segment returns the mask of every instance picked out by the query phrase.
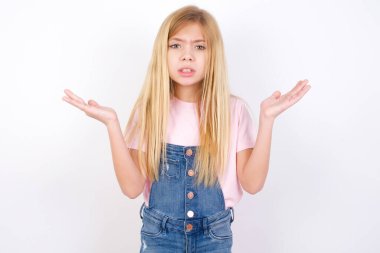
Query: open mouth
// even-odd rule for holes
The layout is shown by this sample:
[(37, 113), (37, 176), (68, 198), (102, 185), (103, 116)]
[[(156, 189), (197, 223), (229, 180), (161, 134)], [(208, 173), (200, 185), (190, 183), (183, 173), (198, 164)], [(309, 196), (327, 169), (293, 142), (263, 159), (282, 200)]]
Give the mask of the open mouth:
[(178, 70), (179, 74), (182, 76), (188, 77), (193, 75), (195, 71), (194, 69), (190, 68), (182, 68)]

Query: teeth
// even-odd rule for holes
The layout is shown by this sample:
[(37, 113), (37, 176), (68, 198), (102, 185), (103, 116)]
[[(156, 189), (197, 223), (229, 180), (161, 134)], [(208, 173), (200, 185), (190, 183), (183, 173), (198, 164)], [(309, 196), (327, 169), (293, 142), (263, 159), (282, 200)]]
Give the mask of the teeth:
[(191, 72), (191, 69), (182, 69), (182, 72)]

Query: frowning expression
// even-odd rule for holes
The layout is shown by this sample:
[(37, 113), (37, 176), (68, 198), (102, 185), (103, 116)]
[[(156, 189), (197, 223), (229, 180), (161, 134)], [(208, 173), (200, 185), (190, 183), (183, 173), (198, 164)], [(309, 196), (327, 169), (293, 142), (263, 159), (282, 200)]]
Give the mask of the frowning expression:
[(201, 26), (197, 23), (187, 23), (168, 39), (168, 64), (170, 77), (176, 85), (181, 85), (185, 86), (194, 85), (200, 85), (204, 78), (207, 53), (207, 47), (205, 39), (203, 35)]

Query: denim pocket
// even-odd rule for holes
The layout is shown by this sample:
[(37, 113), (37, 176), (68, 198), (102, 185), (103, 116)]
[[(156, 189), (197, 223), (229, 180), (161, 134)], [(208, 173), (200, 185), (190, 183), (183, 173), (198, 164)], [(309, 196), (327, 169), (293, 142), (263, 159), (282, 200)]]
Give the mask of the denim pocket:
[(170, 158), (167, 158), (165, 164), (161, 158), (160, 165), (160, 169), (162, 174), (169, 180), (175, 180), (179, 179), (180, 174), (179, 167), (179, 160), (174, 159)]
[(152, 237), (156, 237), (162, 234), (163, 230), (161, 223), (159, 223), (149, 218), (144, 215), (143, 220), (142, 218), (143, 224), (143, 225), (141, 229), (141, 234), (147, 236)]
[(210, 224), (209, 230), (209, 234), (211, 238), (218, 240), (223, 240), (232, 238), (233, 234), (232, 233), (231, 227), (231, 223), (230, 219), (220, 222), (217, 222), (213, 224)]

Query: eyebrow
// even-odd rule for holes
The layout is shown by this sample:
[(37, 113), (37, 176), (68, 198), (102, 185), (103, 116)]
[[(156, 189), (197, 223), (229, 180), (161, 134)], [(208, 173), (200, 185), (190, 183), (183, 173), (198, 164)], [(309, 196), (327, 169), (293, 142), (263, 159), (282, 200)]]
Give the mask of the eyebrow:
[[(168, 40), (171, 40), (169, 41), (174, 40), (183, 42), (185, 41), (179, 38), (175, 37)], [(203, 39), (198, 39), (196, 40), (192, 40), (192, 42), (205, 42), (205, 40)]]

